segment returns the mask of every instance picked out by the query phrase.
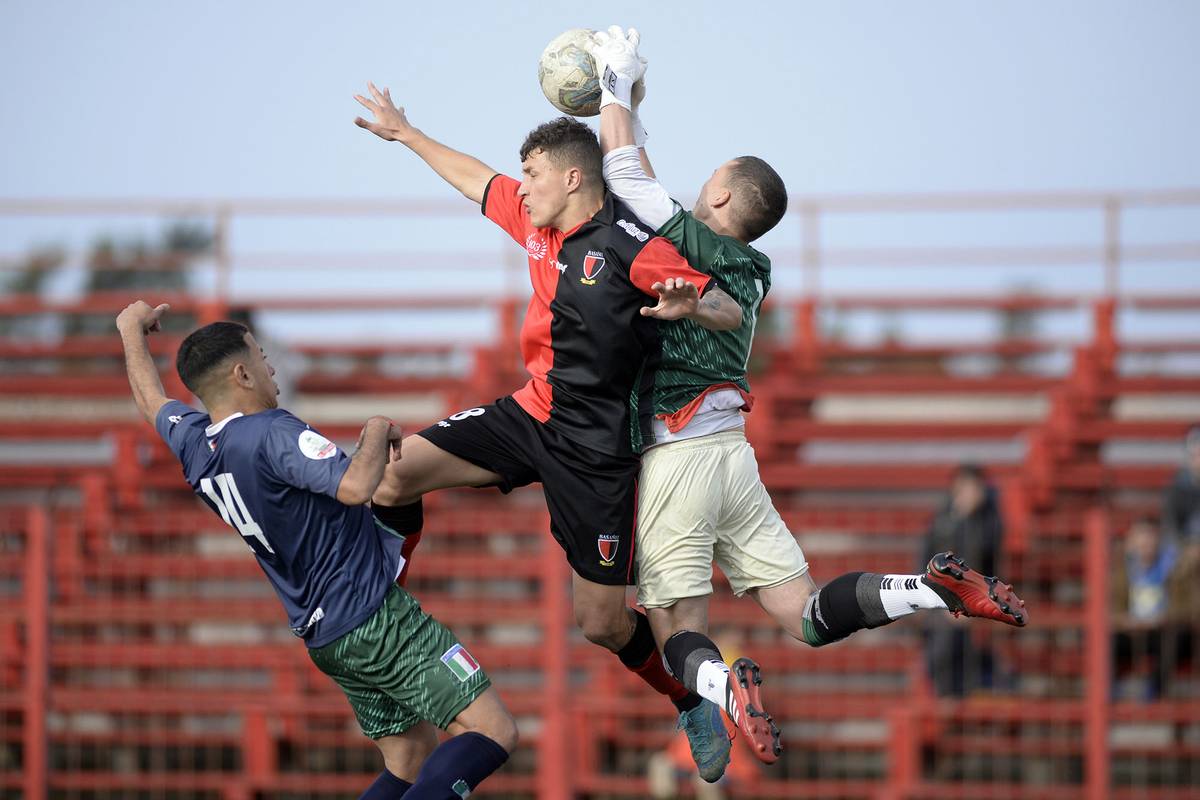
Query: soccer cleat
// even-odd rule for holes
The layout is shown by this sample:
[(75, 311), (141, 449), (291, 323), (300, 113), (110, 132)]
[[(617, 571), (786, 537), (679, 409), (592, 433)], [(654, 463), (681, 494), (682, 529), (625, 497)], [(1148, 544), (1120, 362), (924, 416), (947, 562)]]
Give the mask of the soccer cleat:
[(1021, 627), (1027, 625), (1029, 617), (1024, 602), (1015, 593), (1011, 585), (1004, 583), (997, 578), (985, 576), (967, 566), (964, 561), (951, 551), (935, 555), (930, 561), (923, 579), (946, 603), (948, 608), (955, 616), (982, 617)]
[(708, 783), (714, 783), (722, 777), (730, 760), (731, 743), (722, 720), (720, 707), (706, 699), (694, 708), (680, 713), (678, 727), (684, 730), (687, 736), (693, 760), (697, 766), (700, 777)]
[(762, 680), (759, 666), (749, 658), (738, 658), (731, 667), (726, 695), (726, 710), (732, 720), (746, 737), (751, 749), (759, 760), (768, 764), (774, 763), (782, 753), (779, 730), (771, 716), (764, 711), (759, 691)]

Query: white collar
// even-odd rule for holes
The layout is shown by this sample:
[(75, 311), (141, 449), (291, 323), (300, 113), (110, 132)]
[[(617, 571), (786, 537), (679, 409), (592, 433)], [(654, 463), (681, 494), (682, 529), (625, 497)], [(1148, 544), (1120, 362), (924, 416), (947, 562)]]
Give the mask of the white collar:
[(243, 412), (236, 412), (217, 423), (212, 424), (207, 427), (205, 431), (206, 437), (212, 437), (217, 435), (231, 420), (244, 416)]

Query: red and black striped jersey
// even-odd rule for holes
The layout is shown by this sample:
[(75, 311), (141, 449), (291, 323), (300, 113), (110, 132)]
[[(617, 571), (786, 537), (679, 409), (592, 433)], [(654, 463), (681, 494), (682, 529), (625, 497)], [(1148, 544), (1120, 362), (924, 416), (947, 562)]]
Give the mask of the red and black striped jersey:
[[(531, 380), (512, 396), (528, 414), (581, 445), (612, 455), (632, 454), (631, 400), (637, 394), (637, 408), (649, 408), (661, 348), (656, 320), (640, 315), (640, 308), (658, 302), (652, 284), (677, 276), (694, 282), (703, 294), (713, 279), (691, 268), (666, 239), (658, 237), (619, 200), (606, 191), (601, 211), (569, 232), (533, 226), (518, 194), (519, 180), (496, 174), (485, 189), (481, 210), (526, 249), (533, 291), (520, 335), (521, 352)], [(650, 417), (647, 413), (638, 424), (648, 424)]]

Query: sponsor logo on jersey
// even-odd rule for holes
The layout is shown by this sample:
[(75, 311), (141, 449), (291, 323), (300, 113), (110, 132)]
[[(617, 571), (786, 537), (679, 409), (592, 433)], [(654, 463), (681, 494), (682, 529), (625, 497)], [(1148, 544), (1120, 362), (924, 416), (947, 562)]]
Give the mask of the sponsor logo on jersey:
[(168, 418), (169, 424), (174, 425), (180, 422), (183, 416), (177, 415), (170, 415)]
[(589, 285), (594, 285), (596, 282), (596, 277), (603, 269), (605, 265), (605, 257), (601, 252), (595, 251), (589, 251), (584, 260), (583, 269), (584, 277), (580, 278), (582, 284)]
[(597, 536), (597, 544), (602, 566), (609, 567), (614, 565), (616, 555), (618, 550), (620, 538), (617, 534), (605, 533)]
[(330, 458), (337, 453), (337, 446), (315, 431), (305, 430), (299, 434), (298, 445), (301, 452), (308, 458), (314, 460), (322, 460)]
[(650, 238), (648, 233), (644, 232), (636, 225), (624, 219), (619, 219), (616, 225), (624, 230), (631, 236), (640, 242), (645, 242)]
[(562, 263), (555, 259), (552, 263), (555, 268), (561, 273), (559, 274), (565, 273), (569, 265)]
[(469, 785), (465, 780), (460, 778), (453, 784), (451, 788), (458, 796), (464, 800), (471, 795), (471, 791)]
[(535, 260), (540, 260), (544, 258), (547, 252), (548, 245), (544, 240), (540, 240), (536, 234), (528, 234), (525, 245), (529, 257)]
[(465, 682), (473, 675), (480, 670), (479, 664), (461, 644), (455, 644), (439, 658), (461, 682)]

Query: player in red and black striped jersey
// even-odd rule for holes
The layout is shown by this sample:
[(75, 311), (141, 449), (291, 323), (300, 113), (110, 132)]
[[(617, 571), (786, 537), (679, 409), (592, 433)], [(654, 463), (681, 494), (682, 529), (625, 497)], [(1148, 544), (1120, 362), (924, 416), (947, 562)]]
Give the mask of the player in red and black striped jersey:
[(518, 181), (432, 139), (413, 127), (385, 91), (370, 86), (371, 98), (356, 96), (375, 118), (355, 122), (384, 139), (404, 143), (526, 249), (533, 289), (521, 335), (521, 351), (531, 378), (521, 390), (494, 403), (455, 414), (402, 441), (402, 458), (391, 465), (373, 500), (377, 515), (404, 535), (421, 527), (420, 497), (427, 492), (450, 487), (498, 487), (503, 491), (541, 481), (551, 515), (551, 531), (572, 565), (575, 619), (588, 639), (615, 652), (622, 662), (684, 711), (700, 702), (665, 671), (645, 616), (626, 607), (625, 586), (634, 582), (633, 556), (638, 462), (632, 444), (636, 417), (630, 410), (630, 396), (650, 395), (660, 354), (657, 320), (690, 319), (710, 330), (740, 327), (742, 310), (709, 276), (696, 271), (605, 188), (601, 172), (601, 151), (594, 131), (565, 116), (531, 131), (521, 148), (522, 178)]

